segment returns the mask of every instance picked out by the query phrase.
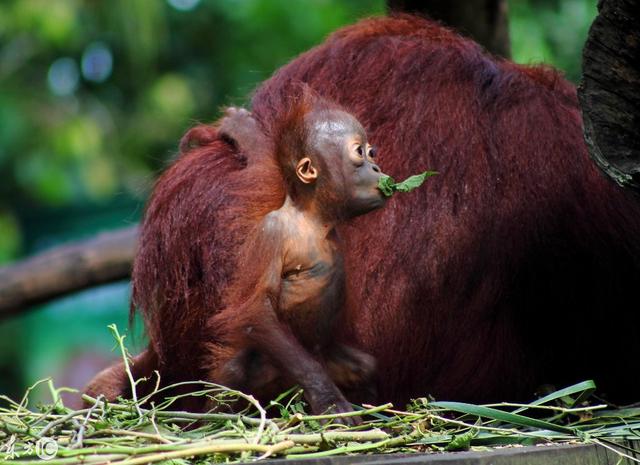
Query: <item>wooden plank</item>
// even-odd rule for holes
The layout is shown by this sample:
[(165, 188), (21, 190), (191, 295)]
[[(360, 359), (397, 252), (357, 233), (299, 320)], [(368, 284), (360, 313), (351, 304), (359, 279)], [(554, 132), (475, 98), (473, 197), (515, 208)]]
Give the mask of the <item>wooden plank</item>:
[[(305, 459), (284, 459), (261, 461), (262, 465), (348, 465), (352, 464), (365, 465), (516, 465), (630, 465), (635, 463), (628, 459), (623, 459), (613, 452), (597, 445), (558, 445), (548, 446), (539, 446), (505, 448), (482, 452), (456, 452), (400, 455), (396, 454), (384, 455), (376, 455), (346, 456)], [(636, 450), (640, 450), (640, 442), (635, 441)], [(640, 451), (633, 457), (640, 459)], [(629, 442), (624, 444), (630, 446)]]

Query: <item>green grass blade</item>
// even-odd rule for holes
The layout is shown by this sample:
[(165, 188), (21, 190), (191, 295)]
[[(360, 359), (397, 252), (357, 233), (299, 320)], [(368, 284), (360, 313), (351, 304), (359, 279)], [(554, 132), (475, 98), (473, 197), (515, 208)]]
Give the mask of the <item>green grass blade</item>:
[[(531, 406), (543, 405), (561, 398), (567, 397), (576, 394), (580, 394), (576, 400), (570, 406), (578, 404), (577, 399), (583, 399), (589, 396), (597, 388), (593, 380), (587, 380), (556, 391), (530, 403)], [(515, 410), (513, 413), (519, 413), (528, 409), (526, 407), (522, 407)]]
[(559, 432), (569, 434), (575, 434), (574, 429), (567, 427), (513, 413), (507, 412), (493, 408), (464, 403), (442, 401), (444, 402), (432, 402), (430, 405), (457, 412), (495, 420), (510, 424)]

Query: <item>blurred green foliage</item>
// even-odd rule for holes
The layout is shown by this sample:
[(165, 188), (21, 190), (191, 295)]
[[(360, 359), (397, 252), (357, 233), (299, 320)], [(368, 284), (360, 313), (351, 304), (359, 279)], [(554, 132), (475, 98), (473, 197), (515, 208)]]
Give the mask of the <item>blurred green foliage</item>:
[(597, 12), (596, 8), (597, 0), (509, 0), (509, 18), (513, 60), (519, 63), (545, 63), (555, 66), (564, 71), (567, 78), (575, 82), (579, 81), (581, 73), (581, 53), (590, 26)]
[[(323, 40), (328, 33), (363, 16), (384, 14), (384, 0), (2, 0), (0, 8), (0, 264), (71, 239), (136, 222), (155, 176), (175, 154), (180, 135), (196, 121), (215, 121), (223, 104), (244, 104), (249, 93), (278, 67)], [(128, 285), (120, 283), (84, 292), (50, 304), (18, 319), (0, 323), (0, 392), (18, 393), (26, 384), (46, 375), (60, 372), (79, 352), (104, 351), (112, 345), (106, 325), (114, 321), (126, 328)], [(594, 13), (596, 0), (514, 0), (510, 2), (510, 25), (514, 60), (521, 62), (547, 62), (562, 68), (573, 81), (579, 78), (581, 48)]]
[(242, 103), (250, 91), (277, 67), (320, 41), (326, 34), (364, 15), (384, 12), (381, 0), (325, 0), (301, 1), (211, 0), (207, 1), (115, 0), (104, 2), (72, 0), (17, 0), (0, 2), (0, 179), (0, 226), (14, 232), (0, 240), (0, 260), (6, 260), (20, 252), (20, 229), (23, 209), (88, 204), (102, 205), (118, 195), (144, 199), (154, 177), (172, 155), (182, 133), (196, 120), (214, 120), (223, 103)]

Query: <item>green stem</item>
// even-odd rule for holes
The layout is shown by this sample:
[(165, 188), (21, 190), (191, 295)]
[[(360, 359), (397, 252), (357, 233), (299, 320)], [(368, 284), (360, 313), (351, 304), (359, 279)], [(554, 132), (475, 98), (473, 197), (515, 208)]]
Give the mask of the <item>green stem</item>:
[(84, 415), (91, 410), (87, 408), (88, 409), (84, 409), (73, 411), (53, 421), (48, 424), (38, 433), (37, 437), (40, 438), (44, 437), (47, 433), (57, 426), (64, 424), (71, 419), (77, 416)]
[(298, 444), (314, 444), (326, 442), (354, 442), (377, 441), (388, 439), (390, 435), (380, 430), (372, 430), (370, 431), (358, 431), (354, 432), (348, 431), (331, 431), (322, 433), (304, 434), (278, 434), (273, 438), (278, 441), (290, 440)]
[[(182, 411), (171, 411), (140, 409), (143, 415), (155, 412), (155, 416), (159, 418), (179, 418), (185, 420), (210, 420), (225, 421), (229, 420), (236, 421), (241, 421), (249, 425), (260, 425), (262, 420), (241, 415), (217, 413), (197, 413)], [(131, 413), (131, 407), (121, 404), (102, 401), (89, 396), (83, 393), (82, 398), (87, 401), (93, 403), (100, 403), (108, 406), (112, 409), (127, 413)]]
[(32, 465), (36, 464), (57, 465), (92, 463), (106, 463), (126, 457), (123, 455), (92, 455), (88, 456), (85, 456), (81, 458), (75, 457), (57, 459), (56, 458), (45, 461), (38, 459), (37, 461), (31, 460), (12, 460), (6, 463), (13, 465)]
[(311, 415), (304, 415), (299, 417), (300, 421), (311, 421), (326, 420), (366, 415), (383, 411), (394, 406), (391, 402), (383, 405), (367, 409), (353, 411), (333, 414)]
[(169, 452), (164, 452), (113, 462), (112, 465), (140, 465), (178, 458), (194, 457), (219, 453), (226, 453), (257, 452), (271, 455), (279, 453), (288, 449), (294, 446), (293, 441), (284, 441), (271, 446), (255, 444), (239, 443), (235, 443), (223, 445), (208, 445), (186, 448), (182, 450)]

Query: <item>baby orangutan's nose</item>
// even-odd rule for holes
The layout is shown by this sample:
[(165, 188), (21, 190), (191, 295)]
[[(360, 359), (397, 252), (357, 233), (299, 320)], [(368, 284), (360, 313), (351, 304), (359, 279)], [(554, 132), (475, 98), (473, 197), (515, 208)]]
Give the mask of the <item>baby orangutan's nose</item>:
[(371, 175), (375, 178), (376, 182), (380, 181), (378, 180), (387, 176), (376, 163), (371, 163), (371, 168), (372, 172)]

